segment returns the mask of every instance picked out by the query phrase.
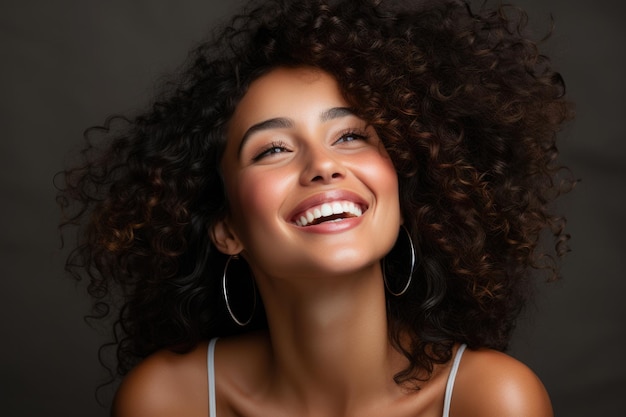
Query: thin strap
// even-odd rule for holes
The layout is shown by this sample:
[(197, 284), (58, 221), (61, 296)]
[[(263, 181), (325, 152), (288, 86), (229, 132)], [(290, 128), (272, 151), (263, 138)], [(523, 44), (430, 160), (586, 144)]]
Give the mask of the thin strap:
[(463, 353), (467, 345), (462, 344), (457, 350), (448, 378), (445, 393), (444, 402), (443, 417), (449, 417), (450, 407), (453, 390), (456, 376)]
[(219, 338), (214, 338), (209, 341), (207, 356), (208, 384), (209, 404), (209, 417), (216, 417), (216, 406), (215, 383), (215, 378), (214, 357), (215, 345), (218, 339)]

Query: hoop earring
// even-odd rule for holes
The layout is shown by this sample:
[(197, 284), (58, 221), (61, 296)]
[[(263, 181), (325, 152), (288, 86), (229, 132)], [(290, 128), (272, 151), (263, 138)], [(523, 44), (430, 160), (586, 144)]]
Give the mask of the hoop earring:
[(257, 298), (256, 293), (256, 287), (254, 282), (254, 278), (251, 277), (253, 294), (253, 303), (252, 310), (250, 316), (247, 320), (243, 321), (239, 320), (235, 315), (229, 301), (228, 293), (227, 288), (227, 274), (230, 263), (232, 259), (238, 260), (240, 259), (238, 255), (233, 255), (228, 258), (225, 265), (222, 280), (222, 286), (223, 294), (227, 310), (233, 321), (239, 326), (244, 327), (249, 324), (252, 320), (254, 313), (256, 309)]
[[(406, 238), (408, 241), (408, 245), (410, 249), (410, 267), (407, 281), (403, 288), (398, 292), (394, 292), (391, 288), (387, 279), (386, 272), (387, 268), (389, 268), (385, 265), (389, 262), (388, 259), (389, 254), (383, 259), (382, 264), (383, 280), (386, 288), (388, 292), (392, 295), (397, 297), (403, 295), (408, 289), (411, 283), (416, 261), (416, 252), (415, 247), (411, 238), (409, 231), (401, 224), (401, 230), (404, 230)], [(400, 233), (392, 251), (393, 252), (396, 247), (402, 235)]]

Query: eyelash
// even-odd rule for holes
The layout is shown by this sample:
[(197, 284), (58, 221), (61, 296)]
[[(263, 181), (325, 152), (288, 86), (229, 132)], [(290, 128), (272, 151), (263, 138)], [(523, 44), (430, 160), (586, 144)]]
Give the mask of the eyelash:
[[(262, 149), (252, 160), (256, 162), (264, 158), (274, 154), (281, 153), (288, 151), (287, 144), (282, 141), (278, 141), (276, 142), (272, 142)], [(339, 141), (347, 142), (351, 142), (357, 140), (367, 141), (369, 139), (369, 135), (364, 131), (351, 129), (345, 131), (339, 135), (339, 137), (333, 144), (341, 143)], [(345, 139), (352, 136), (355, 140), (346, 141)], [(281, 150), (278, 152), (274, 152), (274, 150)]]
[[(286, 144), (281, 141), (276, 142), (272, 142), (265, 147), (255, 156), (254, 155), (253, 161), (255, 162), (263, 158), (277, 153), (281, 153), (288, 150)], [(280, 152), (271, 152), (276, 149), (280, 149)]]
[(346, 138), (347, 137), (353, 137), (359, 140), (367, 141), (370, 137), (369, 136), (365, 131), (353, 129), (349, 129), (340, 134), (339, 138), (334, 142), (336, 143)]

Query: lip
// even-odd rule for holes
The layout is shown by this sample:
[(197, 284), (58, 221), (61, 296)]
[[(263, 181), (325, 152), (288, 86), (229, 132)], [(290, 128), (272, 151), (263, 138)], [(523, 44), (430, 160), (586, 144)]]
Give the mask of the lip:
[[(290, 213), (287, 217), (287, 220), (294, 225), (296, 224), (296, 219), (304, 212), (313, 207), (318, 206), (324, 203), (330, 203), (338, 201), (349, 201), (359, 205), (365, 213), (369, 207), (369, 205), (366, 200), (356, 193), (348, 190), (332, 190), (317, 194), (307, 198), (298, 204)], [(305, 226), (306, 229), (313, 228), (317, 226), (327, 225), (327, 226), (334, 225), (331, 229), (335, 229), (339, 228), (339, 222), (335, 223), (329, 222), (329, 225), (325, 224)], [(357, 220), (361, 217), (356, 218), (346, 219), (340, 223), (346, 222), (349, 220)]]
[(298, 226), (294, 224), (293, 225), (304, 232), (318, 234), (328, 234), (342, 232), (351, 229), (355, 227), (362, 222), (363, 216), (358, 217), (346, 218), (339, 221), (328, 221), (318, 224), (304, 226)]

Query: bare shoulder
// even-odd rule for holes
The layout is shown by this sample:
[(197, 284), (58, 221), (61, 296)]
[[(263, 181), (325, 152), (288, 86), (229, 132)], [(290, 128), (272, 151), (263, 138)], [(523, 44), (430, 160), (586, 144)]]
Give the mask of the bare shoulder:
[(159, 351), (145, 359), (132, 370), (123, 380), (116, 394), (114, 402), (112, 416), (117, 417), (141, 417), (145, 416), (160, 417), (185, 415), (190, 417), (208, 415), (208, 389), (206, 375), (206, 343), (202, 343), (187, 354), (179, 354), (166, 350)]
[(476, 350), (467, 350), (463, 355), (455, 384), (450, 415), (454, 417), (493, 417), (553, 417), (550, 399), (542, 383), (532, 370), (519, 361), (501, 352), (486, 349)]

